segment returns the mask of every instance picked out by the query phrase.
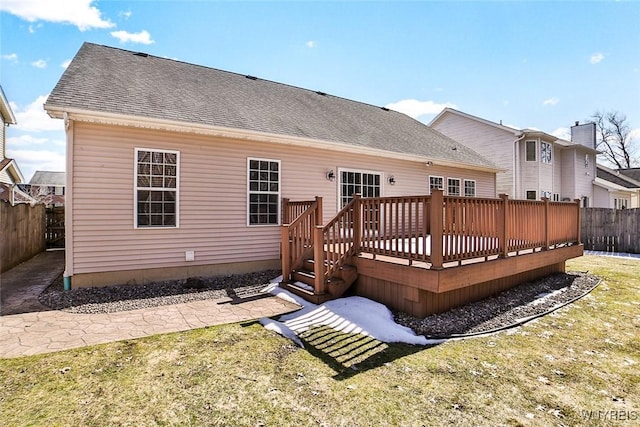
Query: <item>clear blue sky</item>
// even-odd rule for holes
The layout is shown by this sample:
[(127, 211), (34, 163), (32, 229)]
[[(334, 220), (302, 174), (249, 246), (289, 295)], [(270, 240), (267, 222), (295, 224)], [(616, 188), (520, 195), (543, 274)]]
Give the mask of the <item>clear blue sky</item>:
[(35, 170), (64, 170), (64, 134), (61, 121), (47, 118), (41, 106), (64, 70), (64, 64), (72, 58), (85, 40), (259, 77), (400, 110), (427, 123), (447, 104), (477, 116), (521, 128), (529, 127), (564, 136), (574, 121), (587, 119), (597, 110), (618, 110), (624, 113), (640, 139), (640, 2), (428, 2), (266, 2), (32, 0), (0, 0), (0, 82), (19, 122), (8, 129), (8, 156), (16, 159), (28, 182)]

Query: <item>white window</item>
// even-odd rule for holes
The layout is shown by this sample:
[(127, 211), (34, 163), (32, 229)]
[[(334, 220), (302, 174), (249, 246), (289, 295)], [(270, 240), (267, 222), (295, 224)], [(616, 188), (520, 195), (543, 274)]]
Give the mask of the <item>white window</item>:
[(526, 199), (529, 200), (537, 200), (537, 191), (533, 190), (529, 190), (527, 191), (526, 192)]
[(353, 195), (358, 193), (363, 197), (381, 197), (381, 190), (382, 174), (378, 172), (339, 169), (340, 180), (339, 184), (340, 194), (340, 206), (344, 207), (353, 199)]
[(430, 191), (436, 189), (443, 190), (444, 186), (444, 178), (440, 176), (429, 176), (429, 185)]
[(626, 209), (628, 206), (628, 199), (624, 198), (614, 198), (614, 208), (617, 209)]
[(162, 227), (178, 227), (178, 190), (179, 168), (179, 152), (175, 151), (135, 148), (136, 159), (135, 176), (135, 206), (134, 227), (139, 228)]
[(544, 163), (550, 164), (552, 161), (552, 151), (553, 149), (551, 143), (541, 142), (541, 162)]
[(526, 161), (530, 161), (535, 162), (536, 160), (536, 141), (526, 141), (525, 144), (526, 157)]
[(553, 196), (553, 201), (555, 202), (559, 202), (560, 200), (560, 195), (558, 193), (554, 193)]
[(448, 195), (453, 196), (460, 196), (461, 192), (461, 180), (456, 178), (448, 178), (447, 181), (448, 185), (447, 186)]
[(475, 197), (476, 195), (476, 181), (474, 180), (466, 180), (465, 178), (464, 183), (464, 196), (467, 197)]
[(277, 225), (279, 222), (280, 204), (280, 181), (281, 177), (280, 170), (280, 161), (267, 159), (248, 158), (247, 164), (248, 172), (247, 176), (248, 184), (248, 225)]

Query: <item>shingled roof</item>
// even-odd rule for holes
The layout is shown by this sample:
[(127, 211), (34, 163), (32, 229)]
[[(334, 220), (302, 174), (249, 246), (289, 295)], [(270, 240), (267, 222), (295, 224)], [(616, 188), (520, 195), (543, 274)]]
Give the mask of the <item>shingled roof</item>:
[(314, 91), (244, 75), (106, 46), (84, 43), (49, 96), (44, 108), (54, 117), (61, 117), (64, 111), (104, 113), (183, 122), (183, 123), (260, 132), (351, 145), (452, 163), (492, 170), (499, 168), (472, 150), (402, 113)]
[(630, 177), (623, 174), (619, 171), (615, 171), (607, 168), (601, 165), (597, 165), (597, 177), (609, 182), (626, 188), (633, 189), (640, 188), (640, 183), (639, 183)]

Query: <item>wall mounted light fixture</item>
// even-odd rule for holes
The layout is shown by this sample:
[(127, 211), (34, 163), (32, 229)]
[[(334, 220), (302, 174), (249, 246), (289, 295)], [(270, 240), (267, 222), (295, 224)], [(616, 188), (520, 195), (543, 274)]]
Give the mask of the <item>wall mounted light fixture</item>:
[(335, 181), (335, 174), (333, 170), (331, 170), (326, 173), (326, 179), (332, 182)]
[(396, 181), (393, 175), (390, 175), (388, 179), (388, 183), (391, 185), (395, 185)]
[(428, 167), (431, 167), (433, 164), (433, 162), (431, 161), (427, 161), (425, 165)]

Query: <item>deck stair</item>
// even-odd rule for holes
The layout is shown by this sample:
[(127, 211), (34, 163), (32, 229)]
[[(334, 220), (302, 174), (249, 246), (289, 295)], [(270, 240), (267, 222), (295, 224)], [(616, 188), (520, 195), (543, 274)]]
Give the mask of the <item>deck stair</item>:
[(349, 204), (324, 226), (322, 222), (322, 198), (316, 197), (314, 201), (292, 202), (285, 199), (283, 209), (285, 222), (282, 229), (282, 266), (283, 276), (282, 287), (307, 300), (317, 304), (341, 297), (357, 279), (357, 271), (350, 259), (354, 256), (354, 239), (348, 227), (353, 223), (353, 203)]
[[(350, 264), (345, 264), (340, 267), (331, 278), (326, 280), (325, 285), (326, 292), (319, 294), (314, 294), (315, 272), (315, 261), (312, 259), (306, 259), (300, 268), (293, 270), (290, 281), (281, 283), (282, 287), (303, 298), (316, 304), (320, 304), (329, 300), (340, 298), (351, 286), (358, 277), (356, 267)], [(328, 263), (325, 262), (325, 268)]]

